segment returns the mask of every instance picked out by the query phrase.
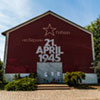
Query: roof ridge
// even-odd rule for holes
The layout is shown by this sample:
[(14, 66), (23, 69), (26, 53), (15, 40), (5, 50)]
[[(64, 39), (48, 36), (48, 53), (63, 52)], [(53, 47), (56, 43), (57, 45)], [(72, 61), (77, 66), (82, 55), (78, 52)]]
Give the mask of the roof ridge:
[(6, 33), (11, 32), (19, 28), (20, 27), (22, 27), (30, 23), (43, 17), (49, 14), (50, 14), (68, 23), (74, 26), (74, 27), (78, 27), (77, 28), (82, 30), (90, 34), (92, 33), (83, 27), (65, 18), (57, 14), (50, 10), (49, 10), (44, 13), (35, 17), (30, 19), (31, 20), (26, 21), (21, 24), (18, 25), (3, 32), (2, 31), (2, 35), (6, 35)]

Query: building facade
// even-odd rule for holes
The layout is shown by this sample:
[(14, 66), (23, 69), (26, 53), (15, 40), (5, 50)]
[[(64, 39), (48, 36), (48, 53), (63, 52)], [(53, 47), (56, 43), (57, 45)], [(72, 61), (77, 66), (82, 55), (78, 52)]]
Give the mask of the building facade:
[(6, 79), (10, 80), (12, 79), (14, 74), (17, 73), (21, 73), (22, 76), (27, 75), (30, 73), (37, 73), (37, 77), (38, 83), (43, 83), (47, 82), (49, 83), (55, 80), (61, 82), (59, 83), (63, 83), (63, 79), (65, 72), (81, 71), (86, 73), (86, 80), (83, 81), (83, 83), (97, 83), (97, 76), (94, 72), (94, 69), (91, 69), (91, 64), (95, 58), (94, 55), (94, 51), (93, 38), (92, 33), (88, 31), (80, 26), (56, 14), (53, 12), (49, 11), (28, 21), (2, 33), (6, 38), (5, 47), (4, 63), (5, 75)]

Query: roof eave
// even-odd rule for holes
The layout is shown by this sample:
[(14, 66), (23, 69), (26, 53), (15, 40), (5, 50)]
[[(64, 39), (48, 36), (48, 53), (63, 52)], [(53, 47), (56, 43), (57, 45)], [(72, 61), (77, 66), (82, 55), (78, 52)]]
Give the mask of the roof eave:
[(31, 19), (27, 21), (23, 22), (23, 23), (16, 26), (5, 31), (1, 33), (2, 35), (6, 36), (7, 33), (12, 30), (20, 26), (22, 26), (22, 25), (27, 23), (38, 18), (39, 17), (40, 17), (48, 13), (49, 15), (49, 13), (53, 13), (53, 12), (49, 10), (49, 11), (46, 12), (42, 14)]
[(2, 32), (2, 35), (6, 36), (7, 33), (19, 27), (21, 27), (25, 25), (23, 24), (27, 25), (27, 23), (29, 23), (42, 17), (43, 16), (45, 16), (49, 14), (53, 15), (67, 22), (68, 23), (73, 25), (74, 26), (75, 26), (80, 29), (90, 34), (92, 34), (92, 33), (83, 27), (65, 18), (49, 10), (49, 11), (46, 12), (38, 16), (27, 21), (23, 23), (12, 28), (7, 30), (7, 31)]

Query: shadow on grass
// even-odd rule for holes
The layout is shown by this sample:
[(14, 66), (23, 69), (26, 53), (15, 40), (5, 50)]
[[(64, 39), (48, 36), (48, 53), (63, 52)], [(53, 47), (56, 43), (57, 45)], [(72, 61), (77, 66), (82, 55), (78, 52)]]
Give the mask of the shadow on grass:
[(69, 85), (65, 86), (61, 85), (63, 86), (55, 86), (57, 85), (51, 86), (46, 86), (38, 87), (37, 90), (69, 90), (76, 89), (85, 90), (83, 89), (88, 90), (92, 90), (90, 89), (95, 90), (97, 89), (100, 90), (100, 85), (96, 84), (98, 85), (95, 85), (91, 84), (93, 85), (89, 84), (88, 85), (86, 84), (80, 84), (82, 85), (74, 86), (67, 86)]
[(99, 89), (100, 87), (100, 85), (91, 85), (87, 84), (89, 85), (83, 84), (76, 86), (73, 88), (80, 89)]
[[(95, 85), (91, 85), (87, 84), (89, 85), (85, 84), (80, 84), (82, 85), (74, 86), (69, 87), (71, 86), (62, 86), (64, 85), (60, 86), (44, 86), (41, 88), (37, 88), (39, 87), (35, 86), (35, 90), (32, 91), (43, 90), (70, 90), (74, 89), (85, 90), (83, 89), (88, 90), (92, 90), (90, 89), (95, 90), (96, 90), (96, 89), (100, 91), (100, 84), (98, 85), (99, 84)], [(1, 88), (0, 90), (4, 90), (4, 88)]]

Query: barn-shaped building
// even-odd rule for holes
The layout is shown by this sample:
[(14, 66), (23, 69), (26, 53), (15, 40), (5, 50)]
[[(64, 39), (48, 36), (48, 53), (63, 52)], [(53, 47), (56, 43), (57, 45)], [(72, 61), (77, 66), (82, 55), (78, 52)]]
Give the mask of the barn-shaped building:
[(11, 80), (12, 79), (14, 74), (17, 73), (21, 73), (21, 75), (25, 75), (31, 73), (37, 73), (37, 77), (38, 83), (43, 83), (47, 82), (49, 83), (53, 81), (54, 80), (59, 80), (60, 83), (64, 82), (63, 81), (63, 77), (66, 72), (80, 71), (85, 72), (87, 76), (85, 81), (82, 82), (89, 83), (97, 83), (97, 77), (95, 73), (94, 74), (94, 69), (90, 68), (92, 63), (94, 59), (94, 51), (93, 38), (92, 33), (88, 31), (82, 27), (50, 11), (47, 12), (28, 21), (2, 33), (6, 38), (5, 44), (4, 63), (5, 72), (5, 76), (7, 80)]

